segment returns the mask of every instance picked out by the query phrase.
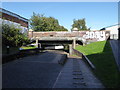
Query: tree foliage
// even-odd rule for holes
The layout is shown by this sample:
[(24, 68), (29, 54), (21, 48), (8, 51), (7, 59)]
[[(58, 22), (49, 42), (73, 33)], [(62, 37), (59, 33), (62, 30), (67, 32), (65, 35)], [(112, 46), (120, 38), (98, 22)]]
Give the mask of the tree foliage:
[(67, 29), (62, 26), (60, 26), (58, 20), (53, 17), (45, 17), (42, 13), (42, 15), (34, 13), (33, 14), (31, 17), (30, 22), (31, 28), (35, 31), (69, 31)]
[(74, 28), (78, 28), (79, 32), (80, 30), (90, 30), (90, 28), (88, 29), (87, 28), (86, 24), (85, 19), (77, 19), (79, 20), (74, 19), (73, 21), (72, 30)]
[(29, 40), (26, 35), (20, 32), (21, 30), (21, 28), (17, 28), (12, 24), (10, 25), (6, 24), (2, 24), (2, 44), (6, 45), (7, 46), (22, 46), (24, 44), (29, 42)]

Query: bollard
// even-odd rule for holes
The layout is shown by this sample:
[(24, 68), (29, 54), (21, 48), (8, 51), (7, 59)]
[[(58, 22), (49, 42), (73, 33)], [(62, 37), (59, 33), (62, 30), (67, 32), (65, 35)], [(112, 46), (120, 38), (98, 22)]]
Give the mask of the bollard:
[(7, 54), (9, 54), (10, 50), (8, 45), (7, 48)]

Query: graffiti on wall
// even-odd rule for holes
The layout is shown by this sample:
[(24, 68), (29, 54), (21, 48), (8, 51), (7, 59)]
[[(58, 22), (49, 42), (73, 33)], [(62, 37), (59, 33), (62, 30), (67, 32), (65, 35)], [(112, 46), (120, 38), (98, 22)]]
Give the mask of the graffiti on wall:
[(105, 40), (107, 35), (106, 35), (105, 31), (94, 31), (96, 32), (92, 31), (87, 31), (85, 35), (83, 35), (83, 38), (88, 39), (99, 39), (97, 40), (101, 41)]

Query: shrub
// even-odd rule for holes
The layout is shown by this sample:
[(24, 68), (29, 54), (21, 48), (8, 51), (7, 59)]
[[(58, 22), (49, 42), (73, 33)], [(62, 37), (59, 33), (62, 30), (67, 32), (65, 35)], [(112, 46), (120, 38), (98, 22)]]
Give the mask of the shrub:
[(17, 27), (17, 29), (15, 25), (11, 24), (10, 25), (6, 24), (2, 24), (2, 40), (3, 42), (1, 43), (7, 46), (10, 46), (15, 47), (22, 46), (24, 44), (29, 43), (29, 39), (28, 39), (27, 35), (24, 34), (20, 32), (22, 29)]

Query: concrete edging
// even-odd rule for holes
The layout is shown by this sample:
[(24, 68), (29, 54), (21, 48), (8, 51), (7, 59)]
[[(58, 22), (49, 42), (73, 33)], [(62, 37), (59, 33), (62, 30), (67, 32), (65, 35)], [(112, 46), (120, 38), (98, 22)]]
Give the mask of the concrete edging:
[(66, 54), (63, 54), (58, 62), (59, 64), (64, 65), (67, 59), (68, 58)]
[(87, 55), (85, 55), (77, 50), (76, 50), (72, 48), (73, 53), (78, 56), (82, 57), (82, 60), (83, 58), (94, 71), (96, 68), (93, 64), (86, 56)]

